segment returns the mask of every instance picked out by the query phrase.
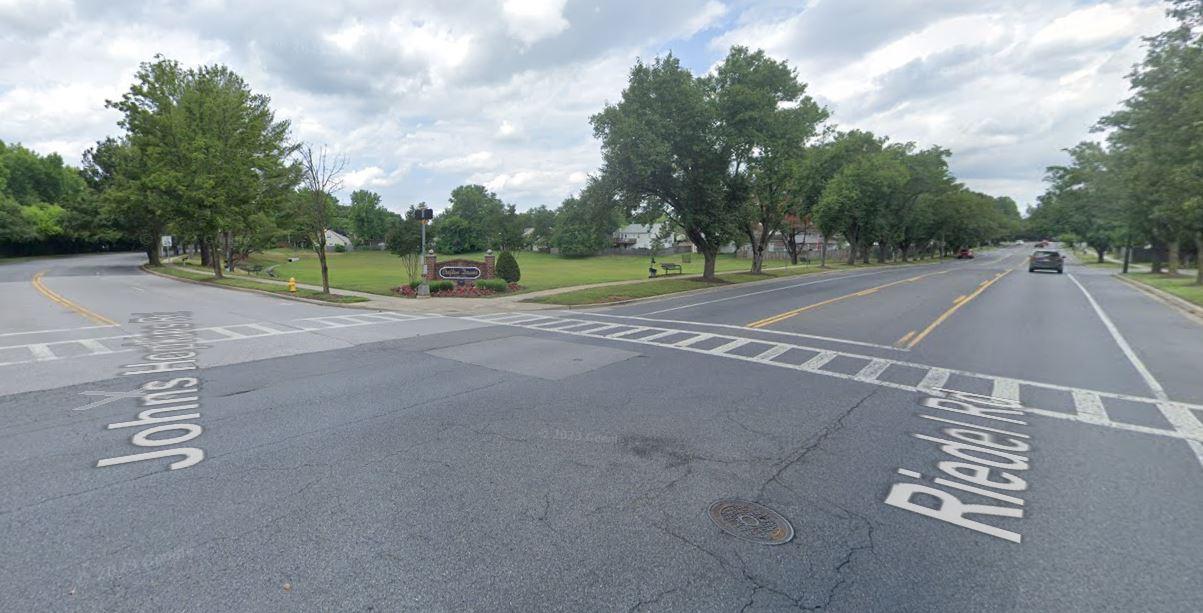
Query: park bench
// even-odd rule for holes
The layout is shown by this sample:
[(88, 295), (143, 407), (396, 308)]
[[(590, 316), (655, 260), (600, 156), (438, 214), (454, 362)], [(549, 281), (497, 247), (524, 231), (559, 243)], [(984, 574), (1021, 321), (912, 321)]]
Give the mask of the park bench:
[(674, 271), (678, 274), (682, 274), (683, 270), (681, 265), (673, 263), (662, 263), (660, 266), (664, 271), (666, 275)]

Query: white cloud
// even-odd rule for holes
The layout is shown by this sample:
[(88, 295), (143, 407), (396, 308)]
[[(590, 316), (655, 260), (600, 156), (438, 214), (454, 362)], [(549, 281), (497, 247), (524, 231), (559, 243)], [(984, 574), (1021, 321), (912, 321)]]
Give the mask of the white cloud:
[(569, 23), (562, 15), (566, 0), (503, 0), (502, 5), (504, 19), (510, 34), (519, 40), (528, 45), (545, 38), (559, 34), (569, 27)]
[(278, 116), (292, 121), (294, 139), (328, 145), (349, 157), (348, 189), (377, 189), (395, 211), (419, 200), (441, 205), (453, 186), (470, 180), (485, 183), (519, 207), (554, 204), (581, 187), (602, 161), (588, 121), (608, 101), (618, 100), (634, 59), (671, 50), (697, 70), (713, 65), (731, 44), (745, 44), (789, 60), (810, 85), (809, 92), (832, 107), (837, 124), (953, 149), (953, 170), (973, 187), (1030, 201), (1040, 191), (1044, 165), (1061, 161), (1060, 150), (1090, 136), (1088, 127), (1126, 95), (1125, 74), (1142, 55), (1140, 37), (1164, 29), (1163, 5), (1154, 0), (1111, 0), (1087, 5), (1071, 0), (897, 0), (812, 0), (804, 4), (759, 0), (725, 4), (716, 0), (511, 1), (359, 0), (352, 4), (296, 0), (237, 3), (220, 0), (184, 3), (137, 1), (88, 2), (0, 0), (0, 140), (21, 142), (74, 163), (92, 142), (117, 132), (117, 115), (103, 104), (127, 90), (138, 65), (161, 53), (189, 65), (221, 61), (243, 75), (256, 91), (270, 95)]

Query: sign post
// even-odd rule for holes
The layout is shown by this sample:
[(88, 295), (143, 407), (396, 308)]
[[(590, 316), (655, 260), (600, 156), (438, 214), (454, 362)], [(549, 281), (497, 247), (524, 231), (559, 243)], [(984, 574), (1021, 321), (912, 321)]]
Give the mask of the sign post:
[(416, 214), (421, 227), (421, 247), (420, 256), (423, 262), (422, 273), (420, 284), (417, 290), (417, 297), (428, 297), (430, 296), (428, 279), (431, 273), (428, 269), (426, 254), (426, 226), (433, 217), (433, 210), (426, 207), (425, 204), (420, 204), (416, 210)]

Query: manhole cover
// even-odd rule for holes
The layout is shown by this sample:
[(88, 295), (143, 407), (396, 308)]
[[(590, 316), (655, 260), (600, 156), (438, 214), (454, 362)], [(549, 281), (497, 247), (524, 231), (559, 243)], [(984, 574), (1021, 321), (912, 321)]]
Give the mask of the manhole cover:
[(780, 514), (768, 508), (753, 502), (737, 500), (720, 500), (710, 505), (709, 514), (712, 521), (725, 532), (736, 537), (761, 544), (776, 545), (789, 542), (794, 536), (792, 525)]

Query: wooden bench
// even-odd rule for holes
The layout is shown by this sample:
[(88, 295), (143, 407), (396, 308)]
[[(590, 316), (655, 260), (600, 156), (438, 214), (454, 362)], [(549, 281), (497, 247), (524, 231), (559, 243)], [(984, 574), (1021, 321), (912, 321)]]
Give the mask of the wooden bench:
[(663, 263), (659, 265), (664, 271), (666, 275), (672, 272), (672, 271), (676, 271), (676, 274), (682, 274), (683, 270), (681, 265), (673, 263)]

